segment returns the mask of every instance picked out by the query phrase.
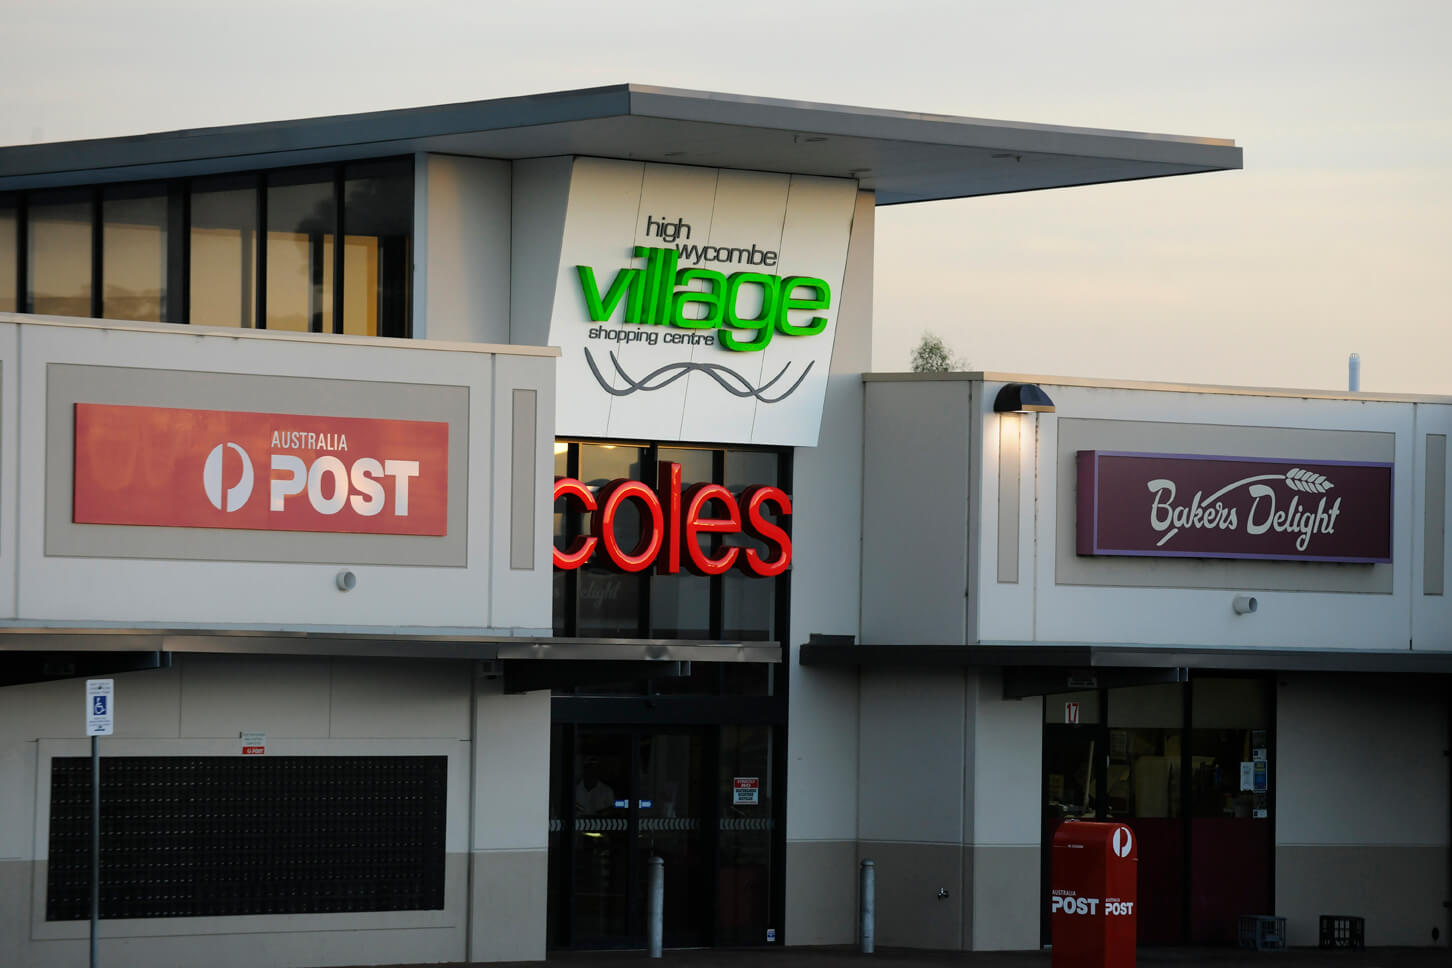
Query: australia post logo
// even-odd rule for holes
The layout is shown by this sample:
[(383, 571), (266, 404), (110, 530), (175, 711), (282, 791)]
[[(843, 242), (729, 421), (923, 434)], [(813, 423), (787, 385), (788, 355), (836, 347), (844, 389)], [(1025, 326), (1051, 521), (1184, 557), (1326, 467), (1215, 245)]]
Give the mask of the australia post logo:
[(1387, 562), (1391, 560), (1392, 498), (1392, 464), (1386, 463), (1235, 458), (1080, 451), (1078, 455), (1078, 554), (1085, 555), (1185, 556), (1351, 562)]
[(447, 533), (448, 423), (436, 422), (144, 407), (78, 403), (75, 407), (73, 519), (76, 523), (120, 525), (441, 536)]

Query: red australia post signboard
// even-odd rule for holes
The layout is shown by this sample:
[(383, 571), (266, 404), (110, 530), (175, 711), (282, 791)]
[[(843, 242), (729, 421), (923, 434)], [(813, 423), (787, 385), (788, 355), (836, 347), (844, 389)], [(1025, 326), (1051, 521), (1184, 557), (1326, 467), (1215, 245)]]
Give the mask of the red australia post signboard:
[(1265, 559), (1382, 564), (1392, 560), (1393, 464), (1380, 462), (1318, 461), (1123, 452), (1078, 451), (1077, 553), (1081, 555), (1104, 555)]
[(448, 423), (437, 422), (76, 403), (75, 410), (73, 521), (86, 524), (440, 536), (447, 533)]

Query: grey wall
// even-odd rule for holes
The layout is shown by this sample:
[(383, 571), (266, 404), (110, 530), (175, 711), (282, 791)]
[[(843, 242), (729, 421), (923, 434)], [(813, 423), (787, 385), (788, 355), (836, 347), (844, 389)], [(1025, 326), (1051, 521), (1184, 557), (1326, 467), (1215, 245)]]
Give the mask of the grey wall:
[(965, 642), (968, 577), (968, 517), (974, 486), (970, 478), (969, 397), (971, 384), (965, 381), (924, 381), (918, 382), (866, 382), (863, 455), (862, 640), (874, 644), (909, 643), (953, 644)]
[(1275, 908), (1286, 920), (1292, 945), (1315, 944), (1321, 913), (1364, 917), (1367, 945), (1433, 945), (1432, 929), (1437, 928), (1441, 944), (1448, 944), (1448, 865), (1449, 825), (1448, 699), (1445, 686), (1436, 678), (1281, 674), (1277, 695)]
[(563, 242), (564, 227), (574, 158), (564, 156), (513, 162), (511, 297), (511, 338), (513, 342), (532, 345), (547, 345)]
[(854, 878), (857, 832), (857, 678), (854, 670), (804, 669), (798, 662), (799, 646), (812, 633), (858, 635), (862, 504), (862, 372), (870, 368), (874, 198), (860, 192), (854, 214), (832, 361), (817, 448), (796, 450), (793, 489), (801, 498), (793, 510), (792, 637), (784, 657), (790, 681), (791, 726), (788, 742), (788, 788), (785, 939), (791, 944), (849, 943), (855, 936)]
[(943, 669), (920, 671), (864, 670), (861, 676), (859, 763), (860, 857), (875, 861), (878, 886), (877, 939), (882, 945), (963, 950), (1020, 950), (1037, 948), (1039, 935), (1042, 701), (1002, 699), (1002, 680), (991, 671)]
[(414, 334), (415, 338), (505, 344), (509, 343), (510, 296), (511, 169), (508, 162), (461, 156), (424, 154), (417, 156), (415, 166), (415, 205)]

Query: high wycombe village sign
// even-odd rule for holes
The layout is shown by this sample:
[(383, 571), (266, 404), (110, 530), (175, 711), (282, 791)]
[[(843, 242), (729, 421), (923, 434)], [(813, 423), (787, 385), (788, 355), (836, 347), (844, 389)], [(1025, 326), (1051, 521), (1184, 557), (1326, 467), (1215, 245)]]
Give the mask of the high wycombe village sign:
[(548, 343), (561, 347), (556, 426), (560, 434), (674, 441), (685, 440), (791, 446), (816, 445), (840, 303), (856, 188), (853, 180), (578, 158), (571, 181)]
[(1390, 563), (1392, 552), (1392, 463), (1323, 461), (1086, 451), (1077, 454), (1077, 554), (1095, 555), (1267, 559), (1356, 563)]

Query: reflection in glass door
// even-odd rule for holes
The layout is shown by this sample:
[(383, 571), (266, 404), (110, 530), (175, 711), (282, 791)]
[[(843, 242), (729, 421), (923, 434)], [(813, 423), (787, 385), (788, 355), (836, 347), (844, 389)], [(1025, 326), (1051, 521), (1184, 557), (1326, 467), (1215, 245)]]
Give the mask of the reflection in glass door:
[[(676, 947), (707, 943), (712, 905), (706, 872), (713, 854), (704, 837), (709, 832), (704, 730), (683, 727), (655, 729), (581, 726), (573, 731), (573, 752), (556, 763), (551, 830), (551, 917), (557, 942), (576, 947), (641, 947), (644, 942), (649, 857), (658, 856), (664, 860), (667, 890), (664, 930), (666, 945)], [(568, 730), (556, 728), (557, 758), (559, 741)]]
[(763, 944), (770, 928), (776, 888), (774, 730), (770, 725), (661, 726), (556, 723), (552, 739), (549, 912), (551, 946), (558, 948), (622, 948), (645, 947), (649, 858), (662, 857), (665, 874), (664, 942), (668, 947)]

